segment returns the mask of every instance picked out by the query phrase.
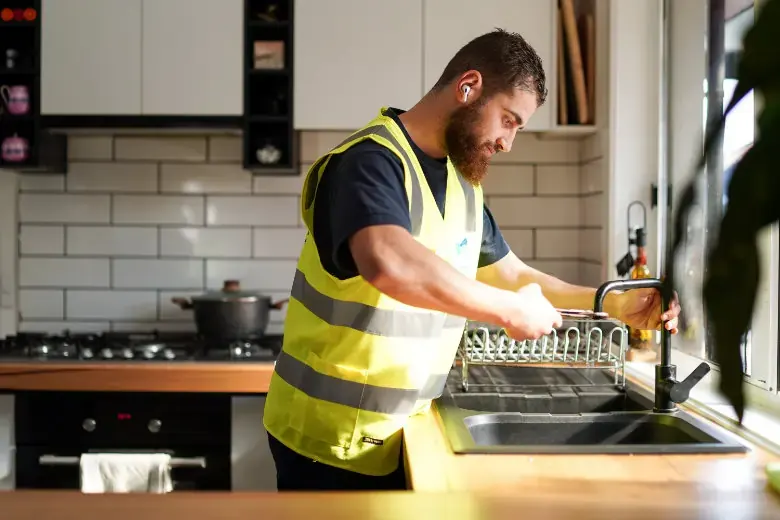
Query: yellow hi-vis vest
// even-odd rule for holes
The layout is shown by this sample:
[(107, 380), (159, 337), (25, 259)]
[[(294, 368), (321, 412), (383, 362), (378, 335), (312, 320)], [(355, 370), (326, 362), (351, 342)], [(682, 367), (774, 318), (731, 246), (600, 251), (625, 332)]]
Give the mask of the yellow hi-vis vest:
[(301, 196), (302, 215), (308, 230), (296, 270), (288, 306), (283, 344), (270, 384), (264, 412), (264, 425), (269, 433), (300, 455), (343, 469), (375, 476), (387, 475), (397, 468), (403, 427), (409, 416), (430, 407), (431, 400), (441, 395), (464, 329), (465, 319), (406, 305), (377, 290), (360, 276), (341, 281), (324, 270), (312, 237), (315, 191), (330, 158), (369, 138), (395, 153), (403, 164), (413, 237), (473, 280), (476, 274), (482, 236), (483, 198), (481, 189), (466, 181), (449, 162), (445, 211), (442, 217), (419, 163), (405, 135), (383, 108), (375, 119), (315, 162), (308, 172)]

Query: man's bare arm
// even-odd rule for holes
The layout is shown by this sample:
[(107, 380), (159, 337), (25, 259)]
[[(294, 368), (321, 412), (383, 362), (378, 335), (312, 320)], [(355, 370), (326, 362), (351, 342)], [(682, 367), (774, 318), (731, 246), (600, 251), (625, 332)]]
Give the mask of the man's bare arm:
[(514, 294), (469, 278), (414, 239), (407, 230), (399, 226), (387, 225), (365, 227), (353, 235), (349, 243), (352, 254), (361, 276), (380, 291), (405, 304), (438, 311), (504, 326), (507, 309), (513, 304), (509, 301)]
[[(545, 297), (557, 308), (587, 309), (593, 309), (596, 289), (571, 284), (532, 268), (520, 260), (514, 253), (510, 252), (498, 262), (479, 269), (477, 277), (478, 280), (494, 287), (512, 291), (531, 283), (539, 284)], [(616, 292), (612, 292), (607, 295), (603, 309), (611, 315), (615, 316), (618, 310), (615, 304), (615, 298)]]

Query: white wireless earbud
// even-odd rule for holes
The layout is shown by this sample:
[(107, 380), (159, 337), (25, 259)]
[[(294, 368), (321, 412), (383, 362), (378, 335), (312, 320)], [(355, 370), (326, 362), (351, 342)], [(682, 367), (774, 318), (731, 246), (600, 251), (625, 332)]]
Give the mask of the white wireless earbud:
[(471, 89), (470, 88), (468, 85), (464, 85), (462, 89), (464, 94), (464, 102), (467, 101), (468, 95)]

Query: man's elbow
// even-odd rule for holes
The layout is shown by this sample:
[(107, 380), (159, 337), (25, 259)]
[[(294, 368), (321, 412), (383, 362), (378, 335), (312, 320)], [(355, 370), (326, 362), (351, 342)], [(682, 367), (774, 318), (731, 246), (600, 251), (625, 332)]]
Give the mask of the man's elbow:
[(370, 284), (383, 293), (390, 293), (395, 292), (396, 288), (403, 287), (407, 284), (407, 270), (391, 259), (380, 255), (367, 255), (366, 261), (361, 262), (357, 265), (359, 274)]
[(394, 292), (395, 288), (405, 286), (408, 281), (409, 269), (405, 266), (398, 254), (398, 250), (369, 232), (358, 232), (350, 241), (350, 248), (359, 274), (370, 284), (382, 292)]

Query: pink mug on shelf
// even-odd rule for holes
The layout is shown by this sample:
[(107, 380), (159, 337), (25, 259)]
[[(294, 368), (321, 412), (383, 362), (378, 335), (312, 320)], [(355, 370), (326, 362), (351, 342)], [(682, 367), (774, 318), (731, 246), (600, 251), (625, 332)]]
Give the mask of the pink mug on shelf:
[(21, 85), (12, 86), (4, 85), (0, 87), (0, 95), (9, 113), (15, 115), (20, 115), (27, 114), (30, 109), (30, 99), (28, 87)]
[(3, 140), (1, 147), (0, 155), (5, 162), (18, 163), (23, 162), (28, 158), (29, 148), (29, 144), (27, 140), (15, 134), (14, 135)]

